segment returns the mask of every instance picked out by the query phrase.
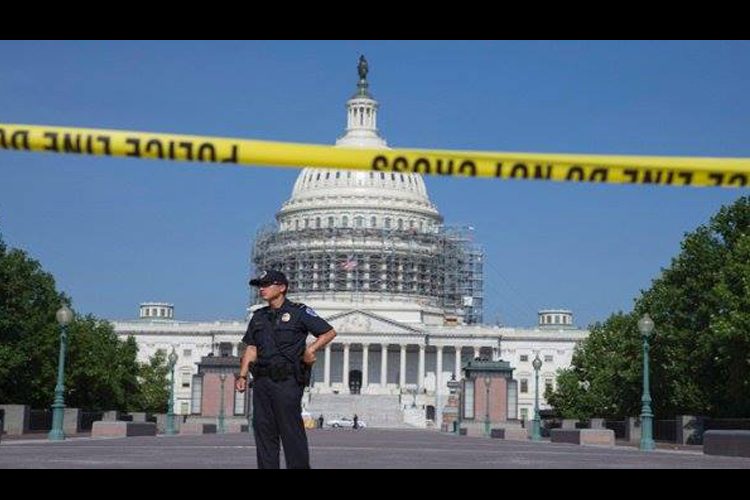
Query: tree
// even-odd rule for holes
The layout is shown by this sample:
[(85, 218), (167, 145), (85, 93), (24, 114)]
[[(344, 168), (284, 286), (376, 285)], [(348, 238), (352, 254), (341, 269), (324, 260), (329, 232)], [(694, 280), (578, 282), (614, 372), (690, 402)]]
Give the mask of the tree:
[(166, 352), (162, 350), (157, 350), (154, 356), (150, 358), (148, 363), (142, 363), (139, 368), (140, 396), (138, 402), (138, 410), (147, 412), (158, 413), (165, 413), (167, 409), (169, 394), (169, 369)]
[[(0, 402), (26, 404), (36, 408), (48, 408), (53, 401), (58, 359), (60, 328), (54, 315), (62, 304), (70, 306), (71, 300), (64, 294), (57, 291), (52, 275), (44, 271), (38, 262), (19, 249), (9, 249), (0, 237)], [(68, 328), (68, 351), (65, 368), (65, 406), (84, 408), (88, 410), (134, 409), (140, 406), (139, 367), (136, 361), (137, 347), (133, 339), (123, 342), (118, 339), (111, 325), (90, 315), (83, 317), (77, 314)]]
[[(724, 207), (705, 225), (686, 235), (680, 253), (652, 284), (636, 301), (633, 312), (626, 314), (619, 313), (592, 327), (590, 336), (575, 353), (572, 368), (559, 373), (558, 390), (549, 400), (561, 413), (569, 415), (608, 416), (637, 415), (640, 410), (641, 351), (637, 320), (648, 311), (657, 326), (651, 340), (651, 389), (655, 414), (666, 418), (680, 413), (719, 416), (750, 416), (750, 198), (744, 196), (731, 205)], [(578, 385), (585, 380), (589, 381), (591, 395), (582, 398)]]

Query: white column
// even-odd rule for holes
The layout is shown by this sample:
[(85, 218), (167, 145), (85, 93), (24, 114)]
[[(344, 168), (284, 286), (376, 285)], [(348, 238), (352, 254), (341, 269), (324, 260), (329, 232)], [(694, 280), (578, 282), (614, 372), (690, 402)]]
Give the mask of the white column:
[(443, 346), (439, 345), (435, 347), (437, 348), (436, 355), (437, 353), (436, 360), (436, 393), (442, 392), (442, 382), (443, 360)]
[(347, 343), (344, 344), (343, 361), (343, 381), (344, 391), (348, 390), (349, 386), (349, 369), (350, 371), (349, 362), (349, 353), (350, 345)]
[(325, 347), (324, 370), (324, 387), (330, 387), (330, 379), (331, 357), (331, 345), (330, 343)]
[(421, 390), (424, 386), (424, 381), (425, 359), (425, 345), (419, 345), (419, 354), (418, 373), (417, 385)]
[(460, 346), (455, 346), (455, 361), (454, 372), (456, 380), (460, 380), (462, 375), (461, 368), (461, 358), (462, 346), (458, 345)]
[(362, 393), (366, 393), (366, 389), (368, 385), (368, 372), (369, 372), (368, 368), (369, 362), (368, 358), (369, 350), (369, 344), (362, 344), (363, 353), (362, 364)]
[(382, 387), (385, 388), (387, 383), (387, 362), (388, 348), (388, 344), (381, 344), (381, 350), (382, 348), (381, 357), (381, 377), (380, 382)]
[(401, 343), (400, 348), (400, 360), (399, 383), (399, 387), (402, 388), (405, 386), (406, 382), (405, 383), (406, 377), (405, 379), (406, 371), (406, 345)]

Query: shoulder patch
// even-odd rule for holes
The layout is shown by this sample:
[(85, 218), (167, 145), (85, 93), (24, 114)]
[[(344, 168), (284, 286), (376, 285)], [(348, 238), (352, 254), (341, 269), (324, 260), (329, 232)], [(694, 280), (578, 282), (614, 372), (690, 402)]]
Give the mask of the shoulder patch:
[(305, 312), (309, 315), (314, 317), (318, 317), (318, 316), (312, 308), (308, 307), (306, 307)]

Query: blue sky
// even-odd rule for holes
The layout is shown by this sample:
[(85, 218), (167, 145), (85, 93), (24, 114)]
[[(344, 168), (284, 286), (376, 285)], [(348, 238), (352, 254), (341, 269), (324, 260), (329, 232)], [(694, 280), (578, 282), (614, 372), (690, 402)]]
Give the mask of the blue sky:
[[(0, 42), (4, 53), (0, 66), (0, 122), (110, 128), (332, 144), (345, 130), (345, 100), (355, 91), (357, 57), (363, 52), (369, 60), (371, 90), (380, 103), (379, 128), (391, 146), (545, 152), (750, 157), (750, 42), (339, 41), (179, 42), (113, 42)], [(298, 169), (223, 167), (128, 159), (83, 157), (0, 151), (0, 231), (8, 244), (25, 249), (55, 275), (59, 288), (73, 297), (76, 310), (111, 319), (135, 318), (139, 301), (173, 301), (178, 319), (240, 319), (245, 313), (251, 239), (289, 197)], [(521, 326), (534, 324), (538, 308), (572, 308), (581, 327), (631, 306), (634, 299), (678, 252), (684, 233), (707, 221), (716, 210), (748, 192), (728, 189), (589, 185), (429, 177), (426, 181), (429, 193), (448, 223), (470, 223), (486, 251), (485, 321)]]

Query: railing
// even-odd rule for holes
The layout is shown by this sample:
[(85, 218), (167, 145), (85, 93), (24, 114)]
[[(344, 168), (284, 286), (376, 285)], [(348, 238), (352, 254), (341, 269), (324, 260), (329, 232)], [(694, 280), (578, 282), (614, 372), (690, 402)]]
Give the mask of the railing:
[(29, 432), (37, 432), (50, 431), (52, 427), (52, 411), (47, 409), (41, 410), (37, 410), (31, 409), (30, 413)]
[(102, 420), (104, 412), (99, 412), (91, 411), (93, 412), (82, 411), (80, 414), (80, 431), (91, 431), (93, 426), (93, 422)]
[(677, 437), (676, 430), (677, 424), (676, 420), (655, 420), (653, 423), (653, 439), (656, 441), (676, 442)]
[(626, 435), (626, 420), (605, 420), (605, 428), (613, 430), (615, 435), (615, 439), (625, 439)]

